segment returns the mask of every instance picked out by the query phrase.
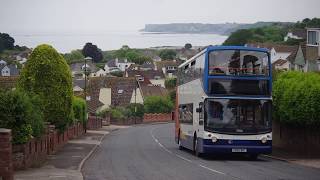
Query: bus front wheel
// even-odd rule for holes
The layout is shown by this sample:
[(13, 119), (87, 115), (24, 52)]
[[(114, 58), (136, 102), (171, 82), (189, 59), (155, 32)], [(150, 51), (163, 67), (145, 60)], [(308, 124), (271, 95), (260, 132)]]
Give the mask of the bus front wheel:
[(202, 154), (199, 152), (198, 141), (196, 134), (194, 137), (193, 149), (195, 156), (200, 157), (201, 157)]

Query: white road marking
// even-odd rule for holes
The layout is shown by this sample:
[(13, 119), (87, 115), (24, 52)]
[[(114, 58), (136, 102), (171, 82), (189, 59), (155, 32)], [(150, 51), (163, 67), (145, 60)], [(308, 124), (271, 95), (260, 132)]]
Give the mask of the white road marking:
[(224, 175), (227, 175), (225, 173), (212, 169), (203, 165), (199, 164), (199, 166), (203, 168), (213, 172), (216, 173)]
[[(166, 148), (166, 147), (161, 144), (157, 138), (156, 139), (153, 133), (154, 129), (157, 129), (155, 128), (154, 128), (150, 130), (150, 133), (155, 142), (159, 145), (162, 149), (171, 154), (173, 154), (177, 157), (188, 162), (192, 164), (195, 164), (196, 165), (193, 161), (182, 156), (178, 154), (174, 153)], [(217, 173), (222, 175), (226, 175), (226, 174), (217, 170), (215, 170), (200, 164), (197, 165), (202, 168), (203, 168), (212, 172)]]

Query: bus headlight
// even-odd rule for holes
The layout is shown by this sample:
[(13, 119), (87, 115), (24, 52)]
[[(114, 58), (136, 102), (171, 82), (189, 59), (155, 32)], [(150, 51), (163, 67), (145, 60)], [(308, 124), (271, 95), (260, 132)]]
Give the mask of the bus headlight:
[(212, 139), (213, 144), (214, 143), (217, 142), (218, 138), (217, 140), (217, 137), (213, 136)]
[(264, 145), (267, 141), (267, 137), (262, 137), (261, 140), (261, 141)]

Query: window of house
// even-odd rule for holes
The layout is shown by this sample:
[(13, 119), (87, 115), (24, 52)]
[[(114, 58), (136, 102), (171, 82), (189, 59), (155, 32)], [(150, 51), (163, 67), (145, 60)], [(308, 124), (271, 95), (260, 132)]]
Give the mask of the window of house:
[(120, 88), (118, 91), (118, 94), (122, 94), (123, 92), (122, 88), (121, 90)]
[(318, 43), (318, 38), (320, 37), (317, 37), (317, 32), (315, 31), (308, 31), (308, 44), (313, 45), (317, 45)]

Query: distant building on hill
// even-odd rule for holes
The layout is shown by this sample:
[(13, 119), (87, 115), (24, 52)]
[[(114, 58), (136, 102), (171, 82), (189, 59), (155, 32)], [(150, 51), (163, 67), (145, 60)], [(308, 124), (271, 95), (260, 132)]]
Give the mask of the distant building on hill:
[(0, 76), (18, 76), (20, 72), (19, 71), (17, 67), (17, 65), (13, 64), (7, 64), (7, 62), (3, 60), (0, 60)]

